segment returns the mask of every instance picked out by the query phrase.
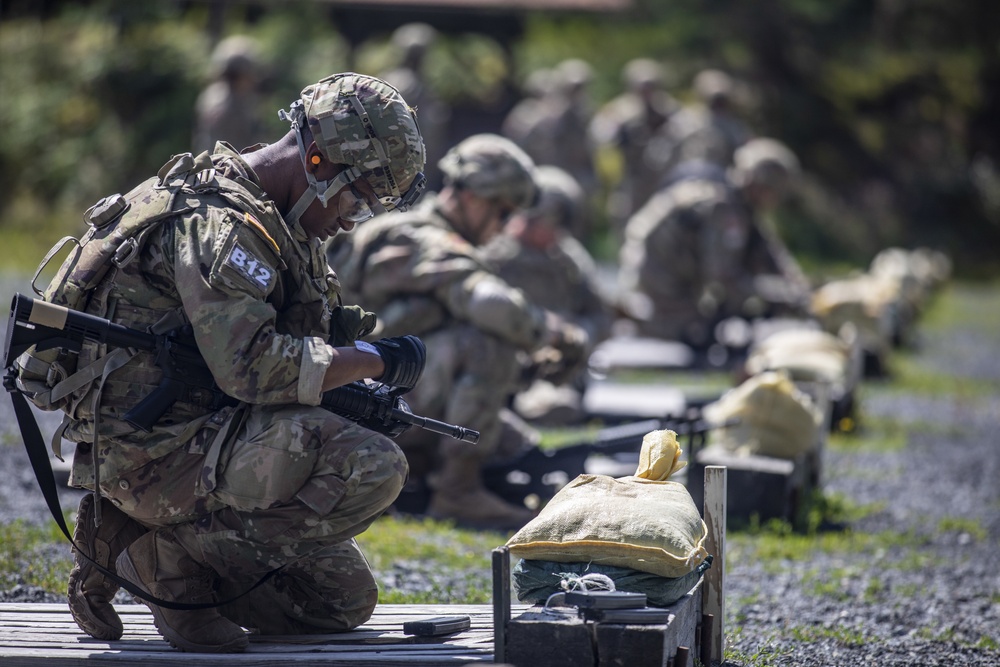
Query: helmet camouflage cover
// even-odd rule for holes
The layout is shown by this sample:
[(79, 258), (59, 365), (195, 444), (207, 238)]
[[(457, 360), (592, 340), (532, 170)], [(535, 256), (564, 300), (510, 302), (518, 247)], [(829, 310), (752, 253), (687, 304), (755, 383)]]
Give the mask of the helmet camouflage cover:
[(425, 166), (425, 150), (414, 112), (395, 88), (381, 79), (356, 73), (344, 73), (330, 76), (305, 88), (300, 97), (304, 114), (314, 140), (325, 156), (333, 163), (357, 167), (388, 210), (395, 208), (415, 183)]
[(542, 165), (537, 167), (535, 180), (538, 188), (537, 202), (530, 211), (540, 217), (551, 218), (554, 223), (566, 228), (571, 228), (574, 223), (575, 218), (582, 214), (585, 196), (583, 190), (576, 179), (563, 169), (552, 165)]
[(484, 133), (470, 136), (451, 148), (439, 163), (439, 167), (446, 177), (448, 183), (467, 189), (482, 198), (500, 201), (508, 205), (519, 208), (531, 206), (536, 199), (535, 166), (531, 158), (519, 147), (510, 140), (495, 134)]

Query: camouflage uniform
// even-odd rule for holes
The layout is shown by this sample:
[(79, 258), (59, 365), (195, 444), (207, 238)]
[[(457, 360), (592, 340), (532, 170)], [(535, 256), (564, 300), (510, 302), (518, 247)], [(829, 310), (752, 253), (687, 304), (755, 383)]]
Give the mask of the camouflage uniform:
[[(61, 435), (77, 443), (70, 484), (85, 488), (99, 487), (104, 500), (151, 530), (132, 542), (90, 526), (85, 538), (115, 545), (119, 574), (151, 594), (173, 600), (212, 598), (207, 582), (217, 579), (224, 599), (243, 592), (268, 572), (269, 581), (222, 609), (171, 611), (151, 603), (156, 628), (175, 646), (184, 650), (233, 651), (247, 646), (241, 626), (272, 634), (343, 631), (367, 621), (379, 597), (374, 576), (354, 541), (395, 499), (408, 475), (405, 457), (392, 440), (318, 406), (338, 347), (349, 345), (375, 326), (371, 314), (339, 305), (339, 282), (326, 261), (320, 233), (308, 231), (301, 215), (318, 199), (325, 209), (332, 192), (339, 212), (309, 216), (309, 229), (406, 205), (418, 190), (425, 156), (414, 118), (397, 91), (379, 80), (350, 73), (329, 77), (307, 88), (283, 117), (291, 122), (297, 156), (282, 146), (271, 152), (279, 167), (261, 162), (272, 178), (283, 167), (301, 159), (306, 189), (288, 212), (279, 209), (249, 164), (256, 160), (219, 142), (213, 155), (177, 155), (154, 176), (120, 199), (114, 217), (98, 216), (79, 253), (66, 262), (46, 293), (47, 300), (81, 309), (138, 330), (175, 331), (200, 353), (220, 391), (189, 387), (145, 433), (124, 422), (123, 415), (158, 386), (163, 375), (149, 352), (84, 345), (70, 378), (53, 386), (49, 352), (27, 357), (19, 381), (33, 399), (68, 413)], [(70, 604), (79, 626), (95, 637), (118, 639), (122, 625), (108, 603), (118, 589), (78, 557), (70, 583)], [(306, 167), (305, 123), (309, 124), (310, 149), (341, 168), (330, 182)], [(357, 194), (345, 201), (346, 185), (363, 178), (373, 192), (361, 205)], [(55, 398), (56, 389), (78, 376), (85, 379), (65, 397)], [(87, 379), (93, 363), (109, 362), (99, 377)]]
[(706, 161), (724, 167), (731, 165), (735, 151), (752, 138), (753, 132), (745, 122), (737, 116), (732, 107), (734, 84), (729, 76), (718, 70), (704, 70), (697, 75), (693, 86), (700, 102), (680, 109), (667, 126), (668, 141), (676, 145), (677, 163), (692, 160)]
[[(587, 334), (589, 344), (576, 359), (547, 359), (545, 352), (529, 363), (527, 380), (542, 380), (559, 385), (567, 384), (582, 389), (587, 357), (593, 345), (608, 336), (611, 322), (611, 314), (597, 286), (595, 262), (584, 246), (569, 233), (585, 208), (585, 192), (566, 170), (544, 164), (535, 171), (540, 195), (535, 207), (518, 215), (483, 251), (498, 275), (511, 285), (522, 290), (532, 302), (581, 327)], [(559, 396), (569, 397), (568, 393), (542, 389), (525, 397), (523, 391), (515, 401), (515, 409), (526, 418), (537, 420), (548, 411), (542, 403), (551, 402)], [(521, 398), (536, 404), (523, 411), (518, 406)], [(574, 417), (568, 405), (563, 407), (567, 418)], [(552, 397), (548, 401), (540, 396), (544, 391)]]
[(196, 100), (193, 145), (195, 151), (211, 150), (216, 141), (225, 141), (239, 148), (247, 147), (263, 140), (264, 126), (260, 112), (260, 96), (258, 90), (261, 66), (257, 46), (250, 38), (243, 36), (233, 36), (219, 43), (212, 56), (212, 67), (215, 77), (202, 91)]
[(722, 170), (706, 165), (696, 171), (691, 164), (693, 173), (669, 185), (655, 195), (628, 223), (625, 243), (621, 251), (619, 281), (626, 307), (639, 323), (639, 332), (644, 335), (683, 341), (701, 348), (710, 342), (715, 323), (730, 316), (751, 316), (764, 314), (760, 295), (762, 276), (771, 276), (804, 299), (806, 291), (805, 281), (794, 260), (777, 237), (763, 226)]
[(630, 215), (639, 209), (659, 188), (665, 175), (675, 164), (675, 147), (665, 129), (666, 125), (679, 106), (675, 99), (664, 89), (663, 71), (659, 64), (647, 59), (638, 59), (627, 64), (623, 74), (627, 90), (601, 107), (591, 121), (589, 131), (596, 149), (620, 164), (621, 173), (615, 175), (606, 207), (614, 229), (621, 233)]
[[(588, 130), (592, 114), (586, 94), (590, 79), (590, 70), (587, 64), (576, 59), (565, 61), (552, 70), (544, 83), (545, 87), (537, 97), (524, 100), (511, 110), (504, 122), (504, 134), (520, 146), (539, 165), (550, 165), (560, 167), (572, 175), (589, 192), (596, 184), (592, 146)], [(579, 238), (585, 238), (587, 229), (572, 229)], [(585, 222), (577, 219), (574, 223)]]
[[(523, 294), (496, 277), (479, 250), (454, 231), (431, 197), (415, 211), (365, 224), (352, 234), (349, 254), (336, 264), (348, 300), (362, 302), (380, 313), (379, 328), (371, 335), (388, 336), (404, 329), (421, 337), (427, 347), (427, 363), (420, 385), (407, 395), (407, 401), (417, 414), (472, 427), (482, 434), (476, 446), (426, 433), (408, 432), (398, 439), (403, 449), (435, 450), (441, 458), (473, 458), (484, 462), (496, 453), (504, 427), (499, 413), (516, 387), (519, 366), (516, 357), (517, 350), (533, 350), (544, 343), (546, 332), (544, 311), (528, 301)], [(470, 298), (479, 283), (504, 296), (503, 311), (487, 312)]]
[[(101, 401), (101, 492), (128, 514), (148, 526), (176, 525), (175, 534), (192, 545), (223, 578), (230, 593), (242, 592), (268, 571), (286, 565), (291, 566), (252, 594), (254, 614), (231, 618), (238, 623), (270, 633), (343, 631), (366, 621), (378, 600), (376, 582), (353, 541), (395, 498), (407, 473), (406, 461), (393, 441), (317, 406), (321, 396), (320, 383), (331, 356), (327, 341), (346, 332), (333, 331), (339, 283), (326, 264), (320, 243), (285, 225), (238, 155), (221, 143), (212, 160), (216, 180), (227, 179), (245, 206), (234, 208), (230, 192), (209, 189), (185, 199), (184, 210), (153, 232), (134, 261), (119, 270), (107, 298), (115, 322), (144, 330), (170, 311), (182, 309), (193, 327), (195, 341), (223, 391), (245, 402), (218, 410), (207, 409), (207, 395), (177, 402), (149, 433), (134, 432), (119, 416), (158, 384), (160, 373), (147, 353), (140, 353), (104, 383)], [(92, 489), (94, 479), (91, 446), (94, 421), (82, 410), (92, 399), (88, 393), (64, 436), (78, 442), (70, 484)], [(148, 182), (127, 197), (135, 203), (129, 214), (143, 215), (141, 202), (150, 195)]]

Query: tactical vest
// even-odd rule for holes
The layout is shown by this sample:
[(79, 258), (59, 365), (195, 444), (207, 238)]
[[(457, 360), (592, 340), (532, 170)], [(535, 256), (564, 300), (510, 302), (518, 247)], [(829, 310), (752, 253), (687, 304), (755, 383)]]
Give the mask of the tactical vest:
[[(244, 179), (235, 180), (221, 175), (207, 152), (195, 157), (188, 153), (173, 157), (157, 174), (125, 195), (107, 196), (86, 212), (87, 233), (78, 240), (66, 236), (45, 256), (32, 284), (36, 293), (48, 302), (107, 318), (120, 324), (157, 333), (175, 330), (188, 322), (181, 309), (146, 308), (132, 303), (120, 307), (115, 297), (116, 280), (139, 255), (151, 233), (164, 221), (195, 210), (207, 196), (221, 198), (215, 204), (244, 212), (247, 223), (273, 247), (279, 278), (270, 298), (281, 315), (281, 331), (298, 337), (319, 336), (340, 345), (374, 325), (373, 316), (363, 317), (363, 312), (330, 307), (339, 301), (339, 283), (326, 264), (320, 248), (294, 241), (286, 225), (256, 185)], [(20, 386), (39, 409), (65, 411), (78, 440), (89, 440), (86, 428), (100, 405), (106, 411), (126, 411), (157, 385), (162, 374), (146, 353), (139, 362), (129, 364), (134, 352), (101, 348), (88, 343), (80, 353), (29, 350), (18, 359)], [(171, 410), (175, 420), (190, 419), (211, 409), (212, 396), (192, 395)], [(34, 287), (38, 274), (59, 250), (70, 242), (75, 246), (44, 292)], [(113, 436), (125, 431), (124, 423), (102, 425), (102, 432)], [(67, 426), (66, 422), (54, 437), (53, 445)]]

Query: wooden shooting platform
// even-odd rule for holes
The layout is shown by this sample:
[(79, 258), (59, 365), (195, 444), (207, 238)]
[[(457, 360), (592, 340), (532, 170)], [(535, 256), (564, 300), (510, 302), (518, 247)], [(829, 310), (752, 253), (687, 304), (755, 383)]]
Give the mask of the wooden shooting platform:
[[(7, 667), (60, 667), (64, 666), (139, 665), (146, 667), (214, 667), (218, 666), (267, 667), (279, 664), (297, 667), (344, 666), (411, 667), (418, 665), (464, 665), (472, 663), (492, 663), (494, 658), (493, 606), (484, 605), (378, 605), (370, 622), (351, 632), (335, 634), (276, 637), (252, 637), (247, 652), (231, 654), (193, 654), (175, 650), (156, 632), (150, 612), (144, 605), (117, 605), (125, 626), (125, 636), (117, 642), (98, 641), (84, 634), (73, 621), (66, 604), (0, 603), (0, 665)], [(468, 615), (472, 622), (469, 630), (442, 637), (417, 637), (403, 634), (403, 623), (438, 616)], [(525, 610), (529, 605), (517, 605), (517, 611)]]

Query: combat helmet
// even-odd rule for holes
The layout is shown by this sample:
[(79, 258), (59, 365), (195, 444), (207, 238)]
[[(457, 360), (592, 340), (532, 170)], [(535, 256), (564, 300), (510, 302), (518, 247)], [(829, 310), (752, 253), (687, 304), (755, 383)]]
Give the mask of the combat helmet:
[(699, 72), (693, 80), (693, 88), (695, 93), (703, 102), (710, 104), (729, 99), (733, 96), (735, 89), (735, 84), (732, 78), (725, 72), (715, 69), (707, 69)]
[(761, 137), (752, 139), (741, 146), (734, 152), (733, 165), (736, 180), (742, 184), (754, 183), (767, 186), (774, 184), (781, 186), (798, 177), (801, 171), (799, 160), (786, 145), (774, 139)]
[(437, 165), (445, 176), (446, 184), (465, 189), (484, 199), (494, 200), (511, 207), (522, 208), (530, 207), (535, 201), (537, 194), (535, 179), (535, 165), (529, 156), (513, 142), (496, 134), (484, 133), (468, 137), (450, 149)]
[(233, 35), (219, 42), (213, 51), (210, 58), (210, 71), (213, 78), (221, 78), (230, 80), (249, 75), (257, 75), (262, 68), (262, 62), (259, 45), (253, 38), (245, 35)]
[(413, 204), (425, 187), (425, 150), (414, 112), (395, 88), (379, 78), (349, 72), (330, 76), (306, 87), (288, 111), (280, 110), (278, 117), (291, 123), (305, 169), (306, 151), (302, 130), (307, 127), (321, 152), (333, 163), (348, 166), (332, 181), (317, 181), (309, 169), (305, 170), (309, 187), (285, 218), (293, 224), (316, 198), (326, 208), (328, 199), (359, 178), (364, 178), (380, 200), (372, 214), (395, 210), (405, 210)]
[(551, 219), (560, 227), (568, 229), (572, 227), (574, 221), (582, 212), (585, 198), (583, 190), (575, 178), (563, 169), (552, 165), (539, 165), (536, 170), (535, 179), (538, 189), (537, 200), (530, 213)]

